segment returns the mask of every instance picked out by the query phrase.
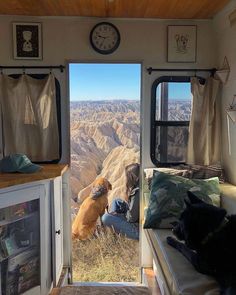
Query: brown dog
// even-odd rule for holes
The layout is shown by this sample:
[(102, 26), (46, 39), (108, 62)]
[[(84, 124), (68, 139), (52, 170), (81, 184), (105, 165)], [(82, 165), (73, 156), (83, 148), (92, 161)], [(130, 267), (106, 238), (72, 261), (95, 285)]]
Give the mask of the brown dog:
[(105, 210), (108, 205), (108, 200), (107, 195), (109, 190), (113, 189), (110, 183), (107, 179), (100, 177), (94, 181), (92, 189), (89, 197), (84, 200), (74, 221), (72, 225), (72, 239), (77, 238), (81, 240), (85, 240), (91, 236), (94, 232), (96, 227), (96, 222), (99, 216), (102, 216), (105, 212)]

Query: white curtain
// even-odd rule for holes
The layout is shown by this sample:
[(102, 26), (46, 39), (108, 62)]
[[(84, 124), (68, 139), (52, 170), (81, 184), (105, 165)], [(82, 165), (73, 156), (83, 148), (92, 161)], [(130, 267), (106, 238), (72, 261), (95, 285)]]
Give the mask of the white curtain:
[(0, 77), (0, 96), (3, 139), (3, 154), (6, 156), (10, 154), (19, 153), (25, 154), (33, 161), (49, 161), (59, 159), (59, 139), (57, 119), (55, 91), (55, 77), (51, 74), (42, 79), (36, 79), (24, 74), (17, 79), (2, 74)]
[(192, 111), (189, 130), (189, 138), (187, 152), (187, 164), (193, 164), (204, 165), (219, 164), (221, 159), (221, 127), (220, 104), (220, 97), (219, 92), (220, 82), (212, 77), (207, 79), (204, 85), (200, 84), (199, 79), (195, 77), (191, 79), (191, 89), (193, 97), (192, 106)]

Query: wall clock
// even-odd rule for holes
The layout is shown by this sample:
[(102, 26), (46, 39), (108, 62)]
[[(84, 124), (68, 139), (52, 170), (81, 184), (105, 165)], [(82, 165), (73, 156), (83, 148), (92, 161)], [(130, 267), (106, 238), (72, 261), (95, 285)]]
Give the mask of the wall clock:
[(110, 54), (114, 52), (118, 47), (120, 43), (120, 34), (118, 29), (112, 24), (108, 22), (101, 22), (94, 26), (90, 33), (90, 42), (95, 51), (99, 52), (101, 54)]

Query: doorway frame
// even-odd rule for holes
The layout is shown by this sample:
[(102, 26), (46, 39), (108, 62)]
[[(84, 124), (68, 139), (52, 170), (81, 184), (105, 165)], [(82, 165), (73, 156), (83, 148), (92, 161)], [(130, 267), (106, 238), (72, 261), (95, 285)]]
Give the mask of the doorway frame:
[[(140, 197), (140, 220), (144, 219), (143, 218), (143, 181), (142, 173), (143, 169), (142, 164), (142, 134), (143, 130), (142, 126), (143, 124), (142, 120), (143, 116), (142, 110), (142, 106), (144, 102), (144, 89), (143, 85), (144, 81), (144, 66), (142, 60), (122, 60), (86, 59), (67, 59), (66, 62), (66, 86), (67, 108), (67, 128), (68, 132), (67, 137), (68, 144), (68, 148), (69, 168), (71, 165), (71, 145), (70, 140), (71, 136), (70, 131), (70, 72), (69, 65), (73, 63), (78, 64), (140, 64)], [(67, 237), (64, 236), (64, 257), (67, 257), (67, 265), (69, 268), (69, 277), (68, 279), (69, 283), (73, 284), (73, 276), (72, 253), (71, 225), (72, 225), (70, 216), (65, 216), (64, 226), (66, 220), (67, 230)], [(139, 247), (139, 282), (142, 283), (143, 253), (142, 249), (145, 248), (145, 239), (143, 239), (144, 233), (142, 229), (142, 223), (140, 223), (139, 232), (140, 232)], [(69, 176), (68, 179), (69, 190), (70, 192)], [(65, 205), (63, 203), (63, 208)], [(71, 193), (70, 196), (71, 199)]]

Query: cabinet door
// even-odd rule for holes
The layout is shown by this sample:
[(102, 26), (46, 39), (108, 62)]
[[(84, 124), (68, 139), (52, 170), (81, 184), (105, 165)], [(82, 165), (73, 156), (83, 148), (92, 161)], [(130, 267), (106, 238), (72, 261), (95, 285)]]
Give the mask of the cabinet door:
[(45, 220), (44, 208), (45, 198), (44, 186), (40, 185), (20, 189), (12, 188), (5, 191), (1, 190), (0, 197), (0, 226), (1, 230), (0, 237), (0, 294), (30, 294), (34, 295), (45, 294), (40, 291), (45, 289), (43, 275), (45, 260), (42, 254), (46, 247), (44, 241), (45, 230), (41, 223)]
[(62, 208), (62, 182), (61, 177), (56, 177), (52, 182), (52, 202), (53, 200), (52, 209), (53, 210), (52, 215), (53, 219), (52, 220), (52, 243), (53, 247), (52, 251), (53, 257), (53, 283), (55, 287), (57, 285), (62, 271), (63, 265), (63, 231)]

